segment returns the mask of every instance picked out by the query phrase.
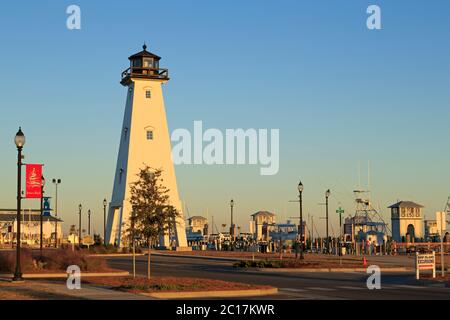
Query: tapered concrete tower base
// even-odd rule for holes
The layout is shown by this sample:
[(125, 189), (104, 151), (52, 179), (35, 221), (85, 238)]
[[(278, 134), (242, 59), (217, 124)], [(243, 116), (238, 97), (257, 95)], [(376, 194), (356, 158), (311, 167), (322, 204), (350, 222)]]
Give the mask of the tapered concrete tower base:
[[(107, 242), (121, 246), (125, 245), (122, 240), (124, 230), (131, 216), (130, 195), (130, 184), (136, 181), (138, 172), (146, 165), (152, 168), (163, 170), (162, 178), (164, 184), (169, 190), (170, 203), (182, 214), (182, 209), (178, 193), (175, 173), (171, 155), (171, 146), (166, 116), (162, 89), (162, 85), (169, 80), (167, 69), (159, 69), (159, 63), (160, 57), (148, 52), (145, 45), (144, 50), (130, 57), (131, 67), (123, 72), (121, 84), (127, 87), (127, 97), (123, 123), (120, 140), (120, 145), (115, 176), (113, 191), (109, 208), (106, 237)], [(187, 243), (184, 218), (183, 213), (171, 228), (175, 231), (176, 241), (170, 243), (168, 234), (160, 237), (160, 247), (165, 248), (185, 248), (189, 251)]]

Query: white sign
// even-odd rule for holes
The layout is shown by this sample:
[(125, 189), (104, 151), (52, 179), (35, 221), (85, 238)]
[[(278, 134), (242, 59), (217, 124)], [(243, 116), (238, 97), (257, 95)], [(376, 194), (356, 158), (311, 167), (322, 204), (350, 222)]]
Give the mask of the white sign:
[(432, 254), (422, 254), (416, 253), (416, 278), (419, 279), (420, 275), (420, 270), (433, 270), (433, 278), (437, 277), (436, 276), (435, 267), (436, 266), (435, 261), (435, 253), (433, 250)]

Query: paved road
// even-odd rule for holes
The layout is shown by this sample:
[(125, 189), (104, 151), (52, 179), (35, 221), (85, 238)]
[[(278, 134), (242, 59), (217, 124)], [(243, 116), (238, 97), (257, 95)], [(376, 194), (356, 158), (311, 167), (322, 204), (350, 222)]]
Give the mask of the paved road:
[[(264, 299), (366, 299), (370, 300), (383, 299), (423, 299), (431, 300), (450, 299), (450, 288), (428, 287), (420, 286), (415, 282), (413, 273), (390, 273), (382, 274), (381, 282), (382, 286), (381, 290), (368, 290), (366, 284), (368, 275), (360, 273), (274, 273), (251, 270), (234, 269), (230, 261), (184, 257), (152, 255), (152, 274), (156, 276), (172, 276), (206, 278), (256, 284), (271, 285), (279, 288), (279, 295), (264, 297)], [(116, 257), (107, 259), (111, 267), (131, 271), (132, 265), (130, 257)], [(146, 276), (147, 264), (147, 257), (137, 257), (137, 274)]]

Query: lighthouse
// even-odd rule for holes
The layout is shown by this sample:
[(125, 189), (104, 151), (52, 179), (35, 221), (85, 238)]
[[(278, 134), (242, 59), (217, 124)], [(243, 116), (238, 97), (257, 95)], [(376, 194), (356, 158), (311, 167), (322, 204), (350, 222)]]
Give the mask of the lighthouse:
[(123, 231), (123, 224), (127, 223), (131, 217), (130, 192), (130, 184), (137, 180), (137, 175), (144, 165), (157, 169), (163, 169), (162, 177), (165, 187), (169, 189), (170, 203), (181, 213), (171, 228), (174, 232), (176, 237), (176, 244), (171, 244), (168, 234), (160, 236), (160, 246), (168, 248), (174, 245), (178, 249), (187, 248), (187, 244), (184, 219), (177, 189), (176, 177), (171, 155), (171, 146), (165, 110), (162, 85), (169, 81), (168, 70), (160, 68), (159, 63), (162, 58), (148, 51), (144, 43), (143, 50), (129, 57), (130, 67), (121, 73), (121, 84), (127, 88), (127, 95), (123, 123), (120, 136), (120, 143), (115, 174), (113, 190), (109, 208), (106, 235), (106, 241), (111, 244), (121, 245), (121, 238)]

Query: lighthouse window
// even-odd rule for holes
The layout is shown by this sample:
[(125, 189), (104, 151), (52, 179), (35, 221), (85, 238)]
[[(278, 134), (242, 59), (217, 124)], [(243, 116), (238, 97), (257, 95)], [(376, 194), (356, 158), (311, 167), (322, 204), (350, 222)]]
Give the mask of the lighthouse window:
[(149, 58), (145, 59), (144, 60), (144, 66), (145, 68), (149, 68), (153, 67), (153, 59)]
[(147, 132), (147, 140), (153, 140), (153, 131), (149, 130)]
[(149, 99), (151, 98), (151, 91), (150, 90), (146, 90), (146, 98)]

